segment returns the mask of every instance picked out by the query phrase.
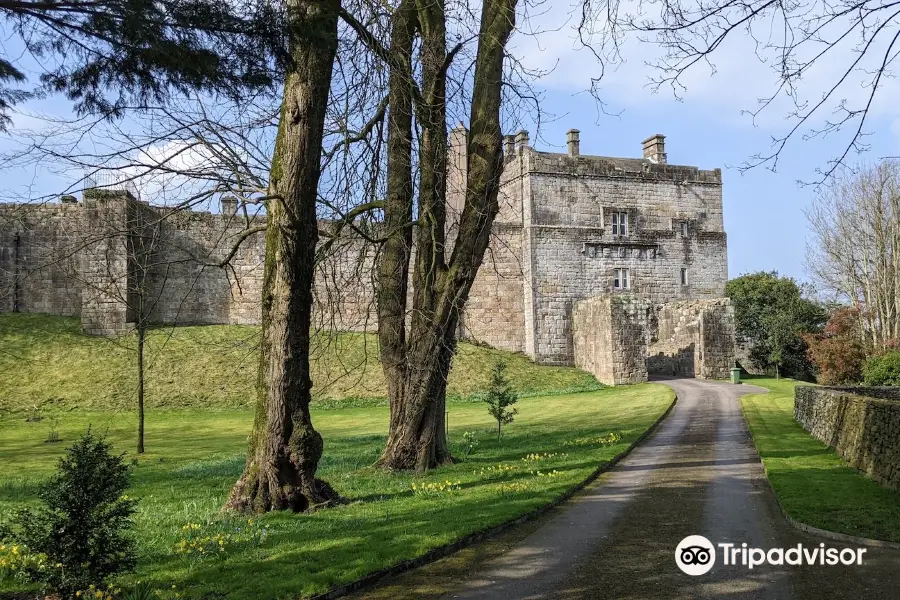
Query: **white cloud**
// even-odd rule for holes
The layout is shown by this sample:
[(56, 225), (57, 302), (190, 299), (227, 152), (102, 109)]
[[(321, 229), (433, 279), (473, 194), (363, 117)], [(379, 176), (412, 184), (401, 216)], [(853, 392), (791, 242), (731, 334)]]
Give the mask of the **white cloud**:
[[(797, 84), (798, 95), (795, 99), (782, 91), (756, 119), (741, 112), (757, 110), (760, 100), (777, 92), (780, 81), (776, 51), (759, 47), (753, 38), (741, 31), (734, 31), (710, 57), (711, 64), (700, 61), (679, 79), (685, 90), (677, 90), (687, 104), (722, 123), (747, 126), (756, 125), (768, 131), (785, 131), (791, 124), (786, 118), (799, 106), (814, 106), (857, 57), (852, 51), (859, 39), (850, 38), (814, 65)], [(534, 35), (519, 31), (511, 42), (510, 49), (529, 68), (550, 71), (540, 82), (548, 88), (574, 92), (590, 89), (592, 79), (602, 72), (595, 55), (580, 45), (575, 27), (580, 19), (581, 2), (543, 12), (522, 25), (522, 29), (540, 31)], [(648, 85), (651, 77), (661, 74), (650, 66), (664, 57), (664, 49), (653, 43), (631, 37), (624, 41), (620, 49), (624, 62), (615, 69), (604, 73), (600, 94), (614, 106), (664, 109), (675, 101), (671, 87), (663, 86), (656, 95)], [(876, 44), (868, 52), (866, 58), (808, 124), (812, 128), (822, 127), (827, 121), (839, 119), (841, 102), (852, 109), (865, 107), (870, 89), (866, 84), (881, 61), (888, 39)], [(869, 119), (900, 118), (900, 84), (896, 79), (884, 78), (870, 109)], [(778, 34), (780, 23), (767, 21), (754, 31), (755, 37), (764, 41), (770, 34), (769, 27)], [(803, 47), (807, 59), (822, 50), (822, 46), (810, 43)], [(834, 37), (841, 32), (835, 28), (822, 34)]]

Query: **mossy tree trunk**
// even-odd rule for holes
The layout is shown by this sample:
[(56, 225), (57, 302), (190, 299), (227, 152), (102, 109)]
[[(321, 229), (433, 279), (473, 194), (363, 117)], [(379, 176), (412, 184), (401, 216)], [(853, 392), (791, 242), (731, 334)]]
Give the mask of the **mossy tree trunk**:
[(280, 510), (307, 511), (338, 500), (336, 492), (314, 476), (323, 451), (323, 437), (314, 429), (310, 415), (311, 385), (309, 351), (313, 300), (312, 291), (317, 238), (316, 202), (325, 115), (337, 42), (338, 0), (288, 0), (288, 11), (292, 63), (286, 77), (283, 101), (270, 178), (270, 200), (267, 205), (266, 260), (263, 283), (261, 360), (259, 365), (255, 421), (245, 470), (233, 489), (225, 508), (246, 512)]
[[(455, 52), (446, 52), (446, 17), (443, 0), (414, 0), (416, 30), (421, 38), (418, 69), (422, 81), (417, 112), (422, 131), (418, 160), (419, 184), (416, 261), (413, 270), (412, 308), (408, 336), (405, 329), (407, 303), (405, 283), (410, 261), (408, 225), (413, 205), (410, 165), (411, 124), (405, 119), (406, 105), (396, 105), (394, 98), (415, 97), (404, 46), (403, 60), (391, 64), (391, 116), (388, 145), (388, 199), (385, 210), (388, 238), (380, 257), (378, 301), (380, 354), (390, 393), (391, 415), (389, 438), (378, 464), (390, 470), (427, 469), (452, 461), (445, 433), (446, 383), (456, 346), (456, 334), (459, 318), (489, 242), (492, 223), (498, 211), (499, 178), (502, 167), (502, 138), (499, 115), (505, 47), (514, 26), (516, 0), (487, 0), (483, 2), (470, 111), (470, 131), (465, 205), (451, 256), (445, 254), (447, 136), (445, 95), (447, 67)], [(394, 25), (394, 43), (406, 44), (405, 33)]]

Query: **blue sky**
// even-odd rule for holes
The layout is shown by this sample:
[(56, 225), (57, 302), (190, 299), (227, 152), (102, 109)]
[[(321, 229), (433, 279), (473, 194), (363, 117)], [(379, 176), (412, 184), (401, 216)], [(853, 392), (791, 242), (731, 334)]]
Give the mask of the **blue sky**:
[[(775, 270), (802, 280), (807, 279), (804, 265), (808, 234), (804, 212), (816, 192), (813, 187), (799, 185), (798, 180), (809, 181), (817, 178), (816, 169), (842, 152), (850, 132), (805, 142), (799, 134), (782, 155), (776, 173), (760, 166), (742, 174), (735, 168), (753, 155), (768, 150), (771, 137), (784, 131), (790, 104), (781, 99), (755, 121), (741, 111), (754, 108), (757, 98), (769, 94), (775, 81), (770, 70), (755, 60), (745, 38), (723, 45), (715, 56), (716, 74), (705, 65), (693, 70), (682, 80), (686, 87), (679, 102), (669, 90), (655, 94), (645, 86), (652, 71), (645, 63), (660, 55), (652, 44), (626, 45), (622, 50), (627, 62), (605, 76), (600, 92), (614, 116), (599, 113), (595, 99), (585, 91), (599, 70), (594, 58), (576, 45), (567, 11), (547, 11), (536, 18), (547, 30), (538, 36), (514, 35), (509, 49), (529, 67), (551, 71), (533, 86), (544, 94), (543, 111), (552, 118), (544, 121), (539, 132), (531, 124), (531, 144), (541, 150), (564, 151), (566, 130), (574, 127), (581, 131), (581, 153), (614, 156), (641, 156), (641, 141), (653, 133), (665, 134), (669, 163), (723, 169), (725, 229), (728, 234), (729, 276), (761, 270)], [(900, 87), (895, 80), (889, 80), (871, 111), (867, 141), (871, 148), (861, 159), (871, 161), (886, 156), (900, 156), (900, 103), (890, 101), (900, 97)], [(22, 191), (29, 184), (41, 191), (69, 183), (40, 168), (2, 169), (0, 190)], [(830, 61), (808, 74), (801, 87), (807, 99), (816, 99), (839, 71), (841, 61)], [(69, 105), (64, 98), (52, 98), (24, 106), (15, 119), (18, 126), (31, 125), (30, 110), (65, 115)], [(851, 80), (836, 98), (857, 101), (866, 93), (858, 80)], [(18, 45), (13, 37), (3, 36), (1, 51), (12, 57)], [(9, 141), (0, 139), (0, 151), (10, 149)], [(831, 105), (820, 114), (819, 121), (831, 115)], [(861, 160), (853, 154), (849, 162)]]

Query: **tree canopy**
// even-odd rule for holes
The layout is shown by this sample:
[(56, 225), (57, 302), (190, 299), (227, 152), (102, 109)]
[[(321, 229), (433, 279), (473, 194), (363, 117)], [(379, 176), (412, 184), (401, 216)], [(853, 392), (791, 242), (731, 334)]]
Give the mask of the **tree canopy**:
[(779, 276), (776, 271), (749, 274), (730, 280), (726, 285), (726, 294), (732, 301), (735, 313), (735, 332), (739, 342), (746, 343), (750, 348), (750, 357), (756, 363), (767, 368), (775, 368), (783, 373), (797, 378), (808, 379), (812, 378), (812, 367), (806, 355), (807, 347), (802, 335), (820, 331), (827, 318), (826, 310), (817, 303), (804, 297), (802, 288), (792, 278)]
[[(13, 105), (31, 97), (52, 92), (62, 93), (75, 102), (76, 111), (116, 113), (130, 103), (161, 102), (172, 91), (183, 92), (197, 90), (236, 94), (243, 89), (271, 85), (275, 71), (271, 68), (283, 59), (281, 48), (284, 37), (280, 14), (271, 4), (242, 4), (217, 2), (208, 0), (0, 0), (0, 18), (11, 25), (12, 32), (21, 42), (24, 51), (17, 57), (0, 55), (0, 128), (9, 124), (9, 111)], [(38, 62), (39, 82), (28, 83), (25, 64), (29, 54)]]

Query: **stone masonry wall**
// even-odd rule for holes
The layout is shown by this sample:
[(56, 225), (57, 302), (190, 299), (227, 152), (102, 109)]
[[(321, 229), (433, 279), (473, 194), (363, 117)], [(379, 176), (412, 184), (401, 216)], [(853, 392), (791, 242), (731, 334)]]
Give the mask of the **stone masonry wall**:
[[(649, 163), (641, 160), (541, 153), (525, 147), (506, 160), (501, 192), (500, 218), (515, 220), (520, 212), (523, 226), (523, 254), (531, 259), (525, 266), (525, 351), (541, 363), (566, 365), (574, 362), (571, 323), (574, 302), (606, 293), (620, 293), (613, 289), (613, 273), (616, 268), (629, 268), (630, 289), (621, 291), (642, 295), (655, 304), (687, 299), (722, 297), (727, 276), (726, 236), (723, 230), (721, 174), (719, 170), (706, 171), (691, 167)], [(628, 236), (613, 236), (611, 226), (612, 212), (627, 212), (629, 227)], [(521, 211), (503, 207), (514, 205), (521, 202)]]
[(525, 343), (524, 335), (525, 329), (523, 299), (524, 276), (523, 271), (522, 228), (516, 225), (496, 224), (493, 229), (492, 239), (469, 295), (461, 321), (461, 338), (486, 343), (496, 348), (512, 351), (523, 351)]
[(79, 316), (81, 303), (81, 286), (76, 275), (79, 266), (76, 242), (82, 238), (83, 222), (81, 205), (47, 203), (38, 205), (0, 204), (0, 312), (48, 313), (69, 316)]
[[(145, 243), (147, 276), (142, 279), (143, 306), (150, 323), (191, 324), (259, 324), (265, 244), (264, 233), (254, 233), (243, 241), (225, 269), (217, 266), (231, 251), (243, 231), (266, 222), (258, 217), (248, 223), (239, 216), (152, 207), (118, 191), (87, 190), (82, 204), (0, 204), (0, 312), (33, 312), (82, 317), (83, 330), (94, 335), (117, 335), (132, 329), (137, 305), (134, 286), (139, 274), (137, 244)], [(370, 330), (375, 327), (372, 273), (373, 255), (371, 246), (355, 237), (334, 245), (327, 260), (320, 263), (315, 292), (317, 325), (343, 330)], [(137, 215), (156, 232), (152, 239), (134, 229)]]
[(900, 490), (900, 390), (881, 388), (832, 388), (808, 386), (796, 386), (795, 392), (794, 418), (815, 437), (833, 448), (851, 465), (886, 487)]
[[(652, 306), (687, 300), (710, 300), (724, 296), (727, 268), (720, 171), (666, 164), (659, 160), (582, 156), (570, 146), (570, 154), (540, 153), (529, 147), (526, 131), (505, 140), (498, 213), (488, 249), (460, 320), (460, 336), (511, 351), (523, 351), (542, 364), (572, 365), (576, 360), (573, 323), (575, 303), (596, 296), (640, 297)], [(130, 232), (129, 215), (155, 212), (158, 224), (150, 253), (147, 302), (151, 322), (189, 324), (258, 324), (265, 249), (264, 233), (256, 233), (244, 240), (226, 268), (216, 266), (228, 255), (246, 228), (264, 224), (263, 217), (246, 222), (231, 203), (219, 214), (179, 211), (123, 200), (121, 204), (86, 192), (84, 204), (0, 205), (0, 309), (83, 316), (86, 330), (99, 334), (125, 331), (135, 318), (128, 282), (135, 280), (136, 265), (115, 255), (120, 248), (127, 254), (139, 237)], [(315, 286), (316, 325), (339, 330), (373, 331), (377, 327), (374, 290), (374, 248), (359, 238), (345, 235), (319, 265)], [(448, 184), (448, 246), (456, 234), (456, 223), (464, 202), (467, 163), (460, 154), (466, 147), (467, 131), (461, 125), (451, 130)], [(725, 347), (729, 315), (709, 309), (685, 336), (707, 349)], [(718, 348), (713, 354), (691, 355), (695, 372), (718, 373), (733, 356)], [(628, 235), (612, 235), (612, 213), (628, 214)], [(613, 290), (614, 269), (629, 269), (629, 289)]]
[(661, 305), (656, 315), (655, 329), (648, 351), (648, 371), (653, 374), (685, 376), (712, 379), (726, 379), (734, 362), (734, 324), (733, 309), (728, 298), (707, 300), (678, 301)]
[(646, 361), (647, 338), (652, 310), (648, 300), (632, 295), (613, 295), (609, 294), (576, 302), (574, 307), (572, 320), (574, 353), (576, 366), (593, 374), (600, 382), (610, 385), (619, 385), (646, 382), (648, 377)]

